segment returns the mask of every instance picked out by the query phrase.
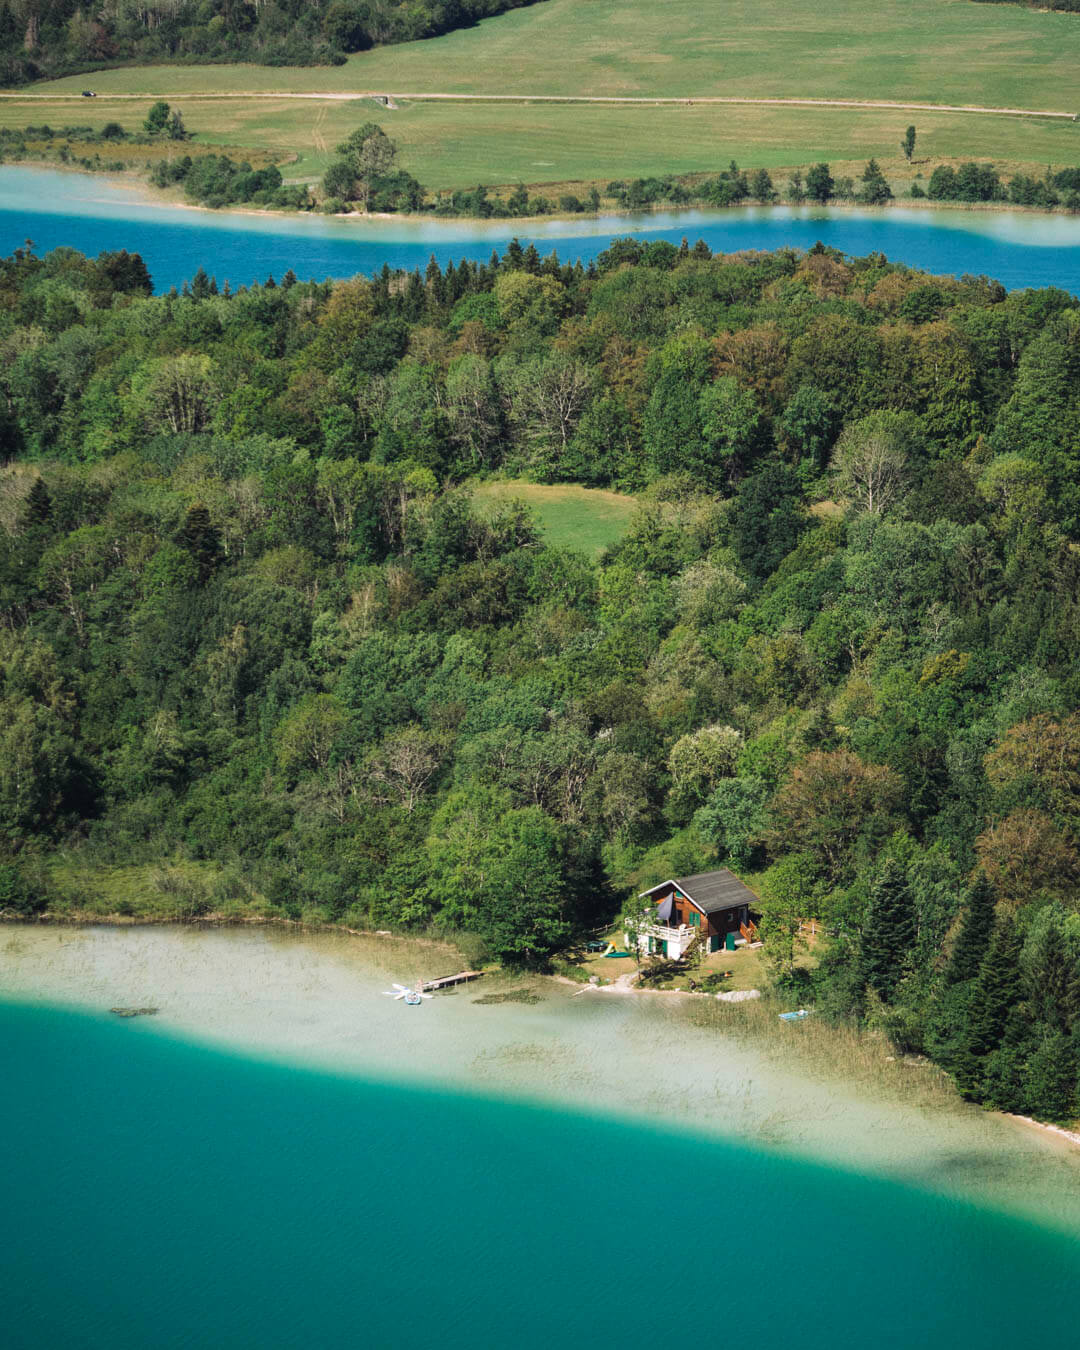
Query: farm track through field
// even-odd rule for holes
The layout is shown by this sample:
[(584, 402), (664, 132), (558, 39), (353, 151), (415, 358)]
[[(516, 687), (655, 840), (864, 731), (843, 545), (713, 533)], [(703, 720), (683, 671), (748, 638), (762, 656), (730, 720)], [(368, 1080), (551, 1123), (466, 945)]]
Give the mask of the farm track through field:
[[(487, 94), (382, 91), (326, 92), (269, 91), (229, 92), (195, 92), (101, 93), (102, 101), (144, 101), (148, 99), (197, 100), (256, 100), (265, 101), (302, 100), (328, 102), (342, 102), (391, 98), (409, 102), (590, 104), (683, 106), (714, 105), (821, 107), (875, 110), (896, 110), (1074, 120), (1080, 120), (1080, 112), (966, 104), (941, 104), (892, 100), (872, 100), (778, 97), (723, 96), (709, 95), (690, 97), (660, 96), (583, 96), (499, 93)], [(38, 94), (10, 91), (0, 93), (0, 100), (28, 102), (33, 100), (82, 103), (85, 99), (82, 94)]]
[(326, 117), (326, 108), (324, 106), (319, 109), (312, 131), (312, 138), (316, 151), (323, 153), (327, 151), (327, 145), (322, 130)]

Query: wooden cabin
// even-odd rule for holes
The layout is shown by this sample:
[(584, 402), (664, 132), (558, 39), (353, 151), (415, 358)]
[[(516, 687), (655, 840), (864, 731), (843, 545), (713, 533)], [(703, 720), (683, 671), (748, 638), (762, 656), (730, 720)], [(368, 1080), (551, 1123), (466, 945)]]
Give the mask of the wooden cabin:
[(681, 957), (697, 936), (701, 936), (706, 951), (713, 952), (725, 947), (730, 933), (739, 944), (757, 935), (750, 912), (757, 909), (757, 897), (728, 869), (665, 881), (641, 893), (640, 898), (651, 898), (657, 906), (656, 924), (643, 932), (637, 940), (642, 951), (675, 959)]

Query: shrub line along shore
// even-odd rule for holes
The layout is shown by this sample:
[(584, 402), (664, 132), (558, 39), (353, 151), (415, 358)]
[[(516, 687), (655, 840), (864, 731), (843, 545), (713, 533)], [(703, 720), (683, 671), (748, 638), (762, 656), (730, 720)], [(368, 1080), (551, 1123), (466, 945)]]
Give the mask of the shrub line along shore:
[[(27, 158), (0, 167), (48, 169), (110, 180), (132, 194), (132, 207), (163, 207), (204, 212), (217, 216), (244, 216), (291, 219), (305, 217), (362, 222), (407, 222), (425, 225), (444, 224), (467, 221), (496, 227), (509, 226), (522, 230), (556, 222), (589, 222), (607, 218), (631, 220), (645, 216), (682, 215), (692, 213), (719, 214), (751, 210), (787, 209), (793, 211), (833, 212), (910, 210), (994, 214), (1020, 214), (1051, 217), (1075, 216), (1068, 208), (1036, 206), (1007, 202), (971, 202), (895, 197), (876, 205), (835, 198), (823, 205), (808, 200), (798, 204), (781, 200), (769, 202), (739, 201), (722, 207), (694, 198), (684, 205), (661, 202), (633, 208), (606, 206), (599, 211), (574, 213), (556, 210), (533, 216), (493, 216), (443, 215), (433, 212), (373, 212), (351, 211), (325, 215), (321, 212), (251, 204), (214, 207), (185, 200), (173, 192), (156, 188), (135, 171), (95, 170), (43, 157)], [(556, 251), (561, 237), (552, 234), (550, 244)], [(810, 167), (805, 165), (777, 172), (795, 172)], [(495, 191), (510, 185), (493, 184)], [(536, 243), (546, 242), (539, 235)]]

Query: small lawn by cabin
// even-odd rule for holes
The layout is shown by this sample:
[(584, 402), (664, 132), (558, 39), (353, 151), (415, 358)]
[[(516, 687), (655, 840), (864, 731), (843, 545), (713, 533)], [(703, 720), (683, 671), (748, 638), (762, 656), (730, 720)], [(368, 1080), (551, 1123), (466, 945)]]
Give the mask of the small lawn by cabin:
[[(585, 952), (576, 972), (579, 978), (608, 981), (640, 969), (648, 978), (648, 987), (655, 990), (696, 989), (710, 993), (732, 992), (765, 988), (772, 979), (757, 923), (759, 908), (756, 894), (728, 869), (663, 880), (637, 895), (638, 913), (630, 908), (604, 938), (594, 942), (592, 950)], [(807, 921), (798, 964), (806, 968), (815, 964), (812, 949), (819, 931), (816, 921)]]
[[(688, 989), (691, 979), (699, 986), (711, 976), (717, 976), (716, 987), (711, 993), (765, 988), (769, 979), (763, 948), (759, 946), (746, 946), (733, 952), (721, 951), (703, 955), (692, 968), (675, 972), (666, 977), (649, 983), (648, 988), (659, 990)], [(594, 976), (607, 984), (619, 976), (636, 972), (640, 967), (632, 955), (618, 958), (605, 957), (596, 951), (585, 954), (575, 970), (576, 978), (587, 981)], [(613, 928), (610, 935), (618, 950), (622, 950), (623, 934)], [(649, 959), (642, 957), (642, 967)]]

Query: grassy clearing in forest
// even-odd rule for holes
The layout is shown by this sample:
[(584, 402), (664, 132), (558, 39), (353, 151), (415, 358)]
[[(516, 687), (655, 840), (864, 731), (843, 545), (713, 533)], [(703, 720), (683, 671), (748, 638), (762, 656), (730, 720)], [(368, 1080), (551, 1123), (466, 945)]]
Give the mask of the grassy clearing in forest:
[(476, 484), (472, 490), (479, 502), (502, 503), (519, 499), (529, 507), (548, 544), (560, 548), (572, 548), (594, 557), (619, 540), (625, 532), (636, 505), (634, 497), (606, 490), (585, 488), (574, 484), (543, 485), (519, 481), (499, 481)]

